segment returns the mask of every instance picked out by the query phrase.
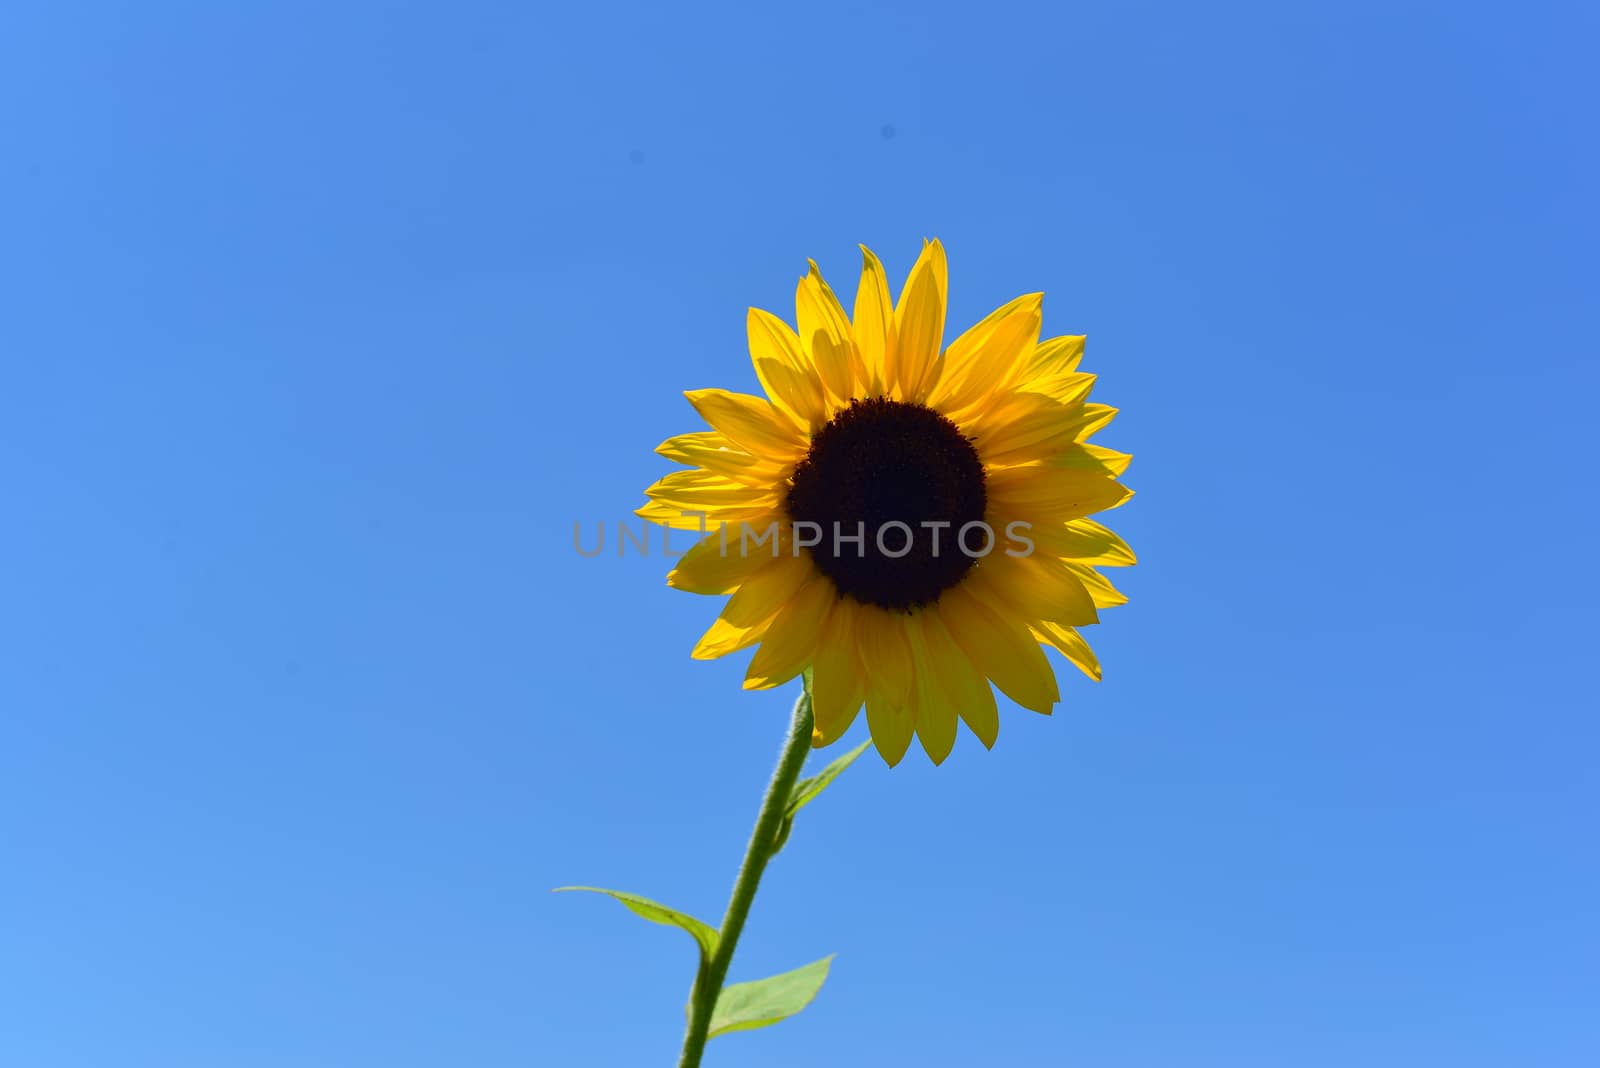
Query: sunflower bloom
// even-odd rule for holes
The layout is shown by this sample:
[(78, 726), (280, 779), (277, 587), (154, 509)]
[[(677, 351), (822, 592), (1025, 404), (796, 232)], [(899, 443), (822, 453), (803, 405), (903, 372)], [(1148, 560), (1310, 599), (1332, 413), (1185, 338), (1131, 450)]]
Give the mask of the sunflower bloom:
[(811, 668), (815, 746), (828, 745), (846, 732), (864, 706), (874, 746), (890, 765), (900, 762), (914, 734), (935, 764), (950, 754), (960, 720), (989, 748), (997, 740), (998, 714), (992, 685), (1021, 707), (1048, 715), (1061, 696), (1044, 644), (1097, 680), (1101, 668), (1078, 628), (1098, 621), (1098, 610), (1126, 602), (1099, 569), (1135, 563), (1123, 540), (1089, 516), (1122, 504), (1132, 493), (1118, 481), (1131, 457), (1088, 442), (1117, 412), (1088, 400), (1095, 376), (1079, 372), (1085, 337), (1040, 338), (1042, 294), (1019, 296), (943, 346), (948, 272), (944, 250), (936, 240), (926, 244), (895, 303), (879, 260), (868, 249), (849, 317), (813, 263), (797, 287), (796, 328), (759, 308), (748, 312), (749, 349), (764, 397), (705, 388), (685, 395), (711, 429), (671, 438), (656, 451), (689, 467), (651, 485), (638, 516), (675, 528), (708, 532), (669, 573), (668, 585), (695, 593), (733, 596), (691, 654), (707, 660), (755, 646), (744, 687), (773, 688)]

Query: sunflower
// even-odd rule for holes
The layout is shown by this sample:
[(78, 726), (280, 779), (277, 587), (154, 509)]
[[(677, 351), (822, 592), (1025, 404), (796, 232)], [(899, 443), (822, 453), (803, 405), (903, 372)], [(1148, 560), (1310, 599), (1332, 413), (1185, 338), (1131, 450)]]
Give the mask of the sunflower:
[(797, 285), (796, 329), (761, 309), (748, 310), (749, 350), (765, 398), (710, 388), (685, 393), (710, 430), (670, 438), (656, 451), (689, 467), (655, 482), (637, 515), (673, 528), (706, 532), (668, 575), (669, 586), (701, 594), (733, 595), (691, 655), (710, 660), (756, 645), (744, 687), (769, 689), (811, 669), (815, 746), (827, 745), (845, 733), (864, 705), (872, 740), (889, 765), (901, 760), (914, 733), (935, 764), (951, 752), (960, 719), (989, 748), (999, 731), (993, 686), (1022, 707), (1048, 715), (1061, 696), (1044, 644), (1097, 680), (1101, 667), (1077, 628), (1097, 622), (1097, 610), (1126, 602), (1098, 568), (1133, 564), (1135, 556), (1120, 537), (1088, 516), (1121, 505), (1132, 493), (1118, 482), (1131, 457), (1087, 442), (1117, 411), (1087, 400), (1095, 377), (1079, 371), (1085, 337), (1040, 338), (1042, 293), (1017, 297), (943, 347), (948, 274), (944, 249), (927, 241), (895, 304), (882, 265), (867, 248), (852, 315), (848, 316), (814, 264)]

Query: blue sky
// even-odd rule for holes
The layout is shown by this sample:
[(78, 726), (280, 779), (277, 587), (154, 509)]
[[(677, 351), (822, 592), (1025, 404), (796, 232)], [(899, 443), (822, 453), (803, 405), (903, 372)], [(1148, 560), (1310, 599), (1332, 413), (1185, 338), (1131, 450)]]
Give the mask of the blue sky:
[(1048, 333), (1085, 333), (1099, 397), (1124, 409), (1102, 441), (1134, 453), (1135, 500), (1114, 519), (1142, 556), (1095, 640), (1108, 676), (1097, 686), (1061, 668), (1066, 700), (1049, 720), (1006, 705), (993, 753), (966, 735), (944, 767), (863, 761), (805, 816), (760, 897), (732, 976), (748, 979), (838, 952), (831, 983), (800, 1019), (713, 1042), (707, 1065), (1576, 1066), (1600, 1063), (1600, 883), (1593, 685), (1596, 168), (1592, 12), (1573, 5), (672, 6), (13, 4), (1, 42), (0, 475), (10, 506), (0, 532), (0, 1064), (47, 1068), (671, 1064), (693, 961), (688, 940), (602, 901), (546, 893), (572, 881), (627, 888), (717, 918), (793, 695), (741, 693), (742, 665), (687, 658), (717, 603), (665, 589), (663, 560), (574, 555), (572, 523), (624, 517), (663, 470), (656, 442), (695, 426), (681, 389), (755, 385), (742, 345), (747, 304), (786, 314), (807, 256), (847, 290), (865, 241), (901, 276), (926, 235), (950, 249), (952, 325), (1043, 289)]

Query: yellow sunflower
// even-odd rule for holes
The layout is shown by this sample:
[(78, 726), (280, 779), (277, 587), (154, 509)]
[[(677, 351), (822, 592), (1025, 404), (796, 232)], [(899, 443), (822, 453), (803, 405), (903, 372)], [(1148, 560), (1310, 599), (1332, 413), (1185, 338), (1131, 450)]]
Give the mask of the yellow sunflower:
[(757, 644), (744, 687), (773, 688), (811, 667), (815, 746), (828, 745), (847, 731), (864, 703), (873, 743), (889, 765), (901, 760), (914, 733), (935, 764), (951, 752), (960, 718), (990, 748), (999, 730), (992, 684), (1020, 706), (1048, 715), (1061, 694), (1040, 643), (1051, 645), (1092, 678), (1100, 678), (1098, 661), (1076, 628), (1097, 622), (1097, 610), (1126, 600), (1097, 569), (1136, 562), (1124, 541), (1088, 516), (1121, 505), (1132, 493), (1117, 481), (1131, 457), (1086, 442), (1117, 410), (1087, 401), (1095, 376), (1079, 372), (1085, 337), (1040, 338), (1042, 293), (1017, 297), (943, 347), (948, 273), (944, 249), (927, 241), (895, 304), (881, 262), (867, 249), (851, 317), (812, 264), (797, 286), (795, 328), (759, 308), (748, 310), (749, 350), (765, 397), (704, 388), (685, 395), (711, 429), (671, 438), (656, 451), (694, 469), (670, 474), (651, 486), (638, 516), (675, 528), (707, 531), (668, 576), (668, 585), (695, 593), (733, 596), (691, 655), (710, 660)]

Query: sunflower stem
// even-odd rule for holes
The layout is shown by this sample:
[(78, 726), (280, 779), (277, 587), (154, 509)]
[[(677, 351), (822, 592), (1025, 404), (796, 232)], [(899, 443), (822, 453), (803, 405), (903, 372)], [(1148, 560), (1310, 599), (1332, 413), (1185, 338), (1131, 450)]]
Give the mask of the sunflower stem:
[(788, 802), (811, 744), (813, 725), (812, 700), (808, 683), (796, 703), (788, 734), (767, 789), (719, 933), (716, 951), (699, 969), (690, 994), (689, 1020), (678, 1068), (700, 1068), (714, 1009), (740, 936), (766, 866), (776, 851), (777, 839)]

